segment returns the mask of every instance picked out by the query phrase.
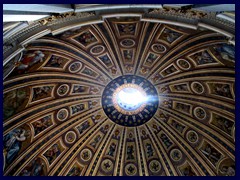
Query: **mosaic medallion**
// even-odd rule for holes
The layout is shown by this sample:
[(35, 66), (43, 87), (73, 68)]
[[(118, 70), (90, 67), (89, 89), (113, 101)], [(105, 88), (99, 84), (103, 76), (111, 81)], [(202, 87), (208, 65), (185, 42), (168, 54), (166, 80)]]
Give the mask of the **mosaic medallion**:
[(116, 123), (125, 126), (138, 126), (143, 124), (151, 119), (155, 113), (158, 107), (158, 95), (156, 90), (154, 86), (147, 80), (141, 77), (130, 75), (125, 75), (127, 76), (122, 76), (115, 79), (106, 86), (103, 93), (102, 99), (102, 103), (104, 111), (109, 118)]
[(180, 161), (182, 157), (182, 152), (178, 149), (174, 149), (170, 152), (170, 156), (173, 161)]
[(64, 108), (60, 110), (59, 110), (57, 114), (57, 119), (61, 121), (63, 121), (67, 119), (68, 115), (68, 110)]
[(199, 107), (196, 107), (194, 110), (194, 114), (198, 119), (202, 120), (206, 118), (206, 112), (203, 108)]
[(135, 45), (135, 42), (131, 39), (125, 39), (120, 42), (121, 46), (125, 47), (129, 47), (127, 48), (132, 47)]
[(70, 131), (66, 133), (65, 137), (65, 141), (70, 144), (72, 144), (76, 139), (76, 133), (74, 131)]
[(85, 148), (87, 149), (83, 149), (80, 154), (80, 159), (83, 161), (89, 161), (90, 160), (92, 156), (92, 153), (89, 149)]
[(95, 46), (92, 48), (91, 48), (90, 52), (94, 55), (98, 55), (102, 53), (103, 51), (104, 53), (105, 47), (101, 45), (97, 45)]
[(187, 138), (187, 140), (191, 143), (196, 143), (198, 140), (198, 135), (195, 131), (189, 130), (191, 131), (187, 132), (187, 136), (186, 134)]
[(191, 85), (191, 87), (194, 92), (194, 93), (199, 94), (205, 93), (204, 92), (205, 90), (203, 85), (201, 83), (197, 82), (193, 82)]
[(101, 164), (101, 168), (104, 170), (102, 171), (109, 172), (113, 169), (113, 162), (111, 160), (107, 159), (105, 159)]
[(133, 164), (129, 164), (128, 165), (127, 164), (125, 168), (125, 172), (128, 176), (132, 176), (136, 175), (137, 171), (137, 169), (135, 165)]
[(166, 52), (166, 47), (164, 45), (160, 44), (153, 44), (152, 46), (152, 50), (157, 53), (162, 53)]
[(190, 63), (186, 60), (184, 59), (179, 59), (178, 61), (177, 59), (177, 64), (181, 69), (186, 70), (190, 69), (191, 67)]
[(61, 85), (57, 90), (57, 94), (60, 96), (63, 96), (67, 94), (69, 90), (69, 86), (66, 84)]
[(152, 160), (149, 164), (149, 168), (151, 172), (156, 173), (160, 171), (161, 170), (161, 166), (160, 162), (156, 160)]
[(80, 62), (74, 62), (68, 67), (70, 68), (68, 68), (71, 73), (76, 73), (77, 72), (81, 69), (82, 65)]

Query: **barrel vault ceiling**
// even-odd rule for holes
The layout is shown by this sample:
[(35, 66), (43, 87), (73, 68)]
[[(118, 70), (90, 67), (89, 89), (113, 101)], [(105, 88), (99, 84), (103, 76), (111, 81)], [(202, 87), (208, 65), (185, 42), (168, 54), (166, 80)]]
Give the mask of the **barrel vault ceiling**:
[[(9, 176), (160, 176), (206, 176), (235, 175), (235, 50), (233, 24), (213, 18), (203, 11), (181, 11), (171, 9), (134, 9), (117, 11), (69, 13), (61, 16), (53, 16), (33, 23), (10, 38), (5, 39), (4, 50), (4, 80), (3, 105), (4, 175)], [(151, 82), (157, 91), (159, 102), (157, 111), (149, 121), (138, 126), (123, 126), (110, 119), (103, 110), (102, 103), (102, 95), (105, 88), (112, 80), (125, 75), (132, 75), (139, 76)], [(126, 121), (118, 116), (116, 121)], [(218, 28), (224, 24), (224, 29)]]

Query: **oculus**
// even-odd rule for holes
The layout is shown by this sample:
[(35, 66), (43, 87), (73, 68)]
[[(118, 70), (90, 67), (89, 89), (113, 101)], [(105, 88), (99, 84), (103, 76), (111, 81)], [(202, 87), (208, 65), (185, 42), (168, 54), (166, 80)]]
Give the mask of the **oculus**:
[(157, 92), (155, 88), (149, 81), (144, 78), (138, 76), (130, 75), (124, 75), (126, 76), (121, 76), (113, 80), (108, 84), (104, 90), (102, 98), (102, 106), (106, 115), (113, 121), (118, 124), (125, 126), (133, 127), (134, 126), (138, 126), (143, 124), (150, 120), (154, 115), (158, 107), (158, 103), (159, 101)]
[(144, 109), (146, 105), (147, 101), (147, 95), (145, 91), (139, 86), (135, 84), (133, 84), (127, 83), (129, 84), (124, 84), (117, 88), (113, 94), (113, 103), (115, 108), (120, 112), (124, 114), (130, 114), (128, 115), (136, 114)]

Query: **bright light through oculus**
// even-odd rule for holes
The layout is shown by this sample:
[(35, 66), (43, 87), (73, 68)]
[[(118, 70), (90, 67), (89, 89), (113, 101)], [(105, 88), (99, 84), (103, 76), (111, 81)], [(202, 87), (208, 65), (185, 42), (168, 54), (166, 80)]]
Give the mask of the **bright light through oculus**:
[(147, 97), (142, 94), (139, 90), (132, 88), (125, 88), (121, 90), (118, 94), (117, 99), (118, 97), (118, 102), (122, 102), (123, 103), (131, 106), (135, 106), (139, 104), (143, 103), (147, 101)]
[[(145, 92), (140, 86), (133, 84), (125, 84), (121, 86), (115, 91), (113, 100), (116, 104), (115, 103), (116, 109), (117, 109), (121, 111), (120, 109), (122, 109), (126, 111), (132, 112), (140, 108), (142, 108), (146, 105), (147, 99), (148, 101), (147, 96)], [(117, 103), (118, 107), (116, 105)]]
[(110, 82), (105, 88), (103, 92), (102, 99), (102, 106), (105, 113), (112, 121), (120, 125), (125, 126), (132, 127), (141, 125), (147, 122), (153, 117), (157, 110), (159, 101), (157, 91), (153, 85), (148, 80), (141, 77), (130, 75), (125, 75), (117, 78)]

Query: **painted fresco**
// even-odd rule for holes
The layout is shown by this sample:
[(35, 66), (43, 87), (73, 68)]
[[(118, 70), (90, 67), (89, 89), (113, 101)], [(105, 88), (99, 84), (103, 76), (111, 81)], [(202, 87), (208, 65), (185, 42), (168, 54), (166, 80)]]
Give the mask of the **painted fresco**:
[[(116, 17), (100, 14), (76, 13), (67, 17), (61, 16), (42, 26), (53, 32), (29, 42), (19, 49), (11, 54), (17, 57), (9, 60), (5, 58), (10, 55), (4, 53), (3, 112), (3, 176), (10, 176), (235, 176), (236, 172), (235, 157), (235, 123), (235, 50), (234, 39), (202, 27), (194, 29), (172, 25), (168, 15), (174, 13), (171, 17), (182, 18), (183, 13), (171, 9), (163, 8), (136, 13), (118, 13)], [(131, 105), (135, 101), (132, 94), (124, 100), (119, 101), (117, 93), (121, 87), (129, 88), (134, 85), (145, 98), (136, 98), (138, 103)], [(168, 24), (147, 21), (149, 17), (158, 17), (162, 15), (167, 18)], [(189, 20), (196, 22), (201, 19), (185, 18), (186, 24)], [(88, 24), (95, 18), (100, 19), (98, 23)], [(26, 34), (18, 39), (20, 46)], [(186, 10), (189, 16), (196, 16), (187, 10)], [(76, 28), (70, 29), (72, 22)], [(11, 48), (3, 50), (10, 53)], [(63, 22), (65, 29), (61, 27)], [(131, 102), (127, 103), (130, 98)]]

